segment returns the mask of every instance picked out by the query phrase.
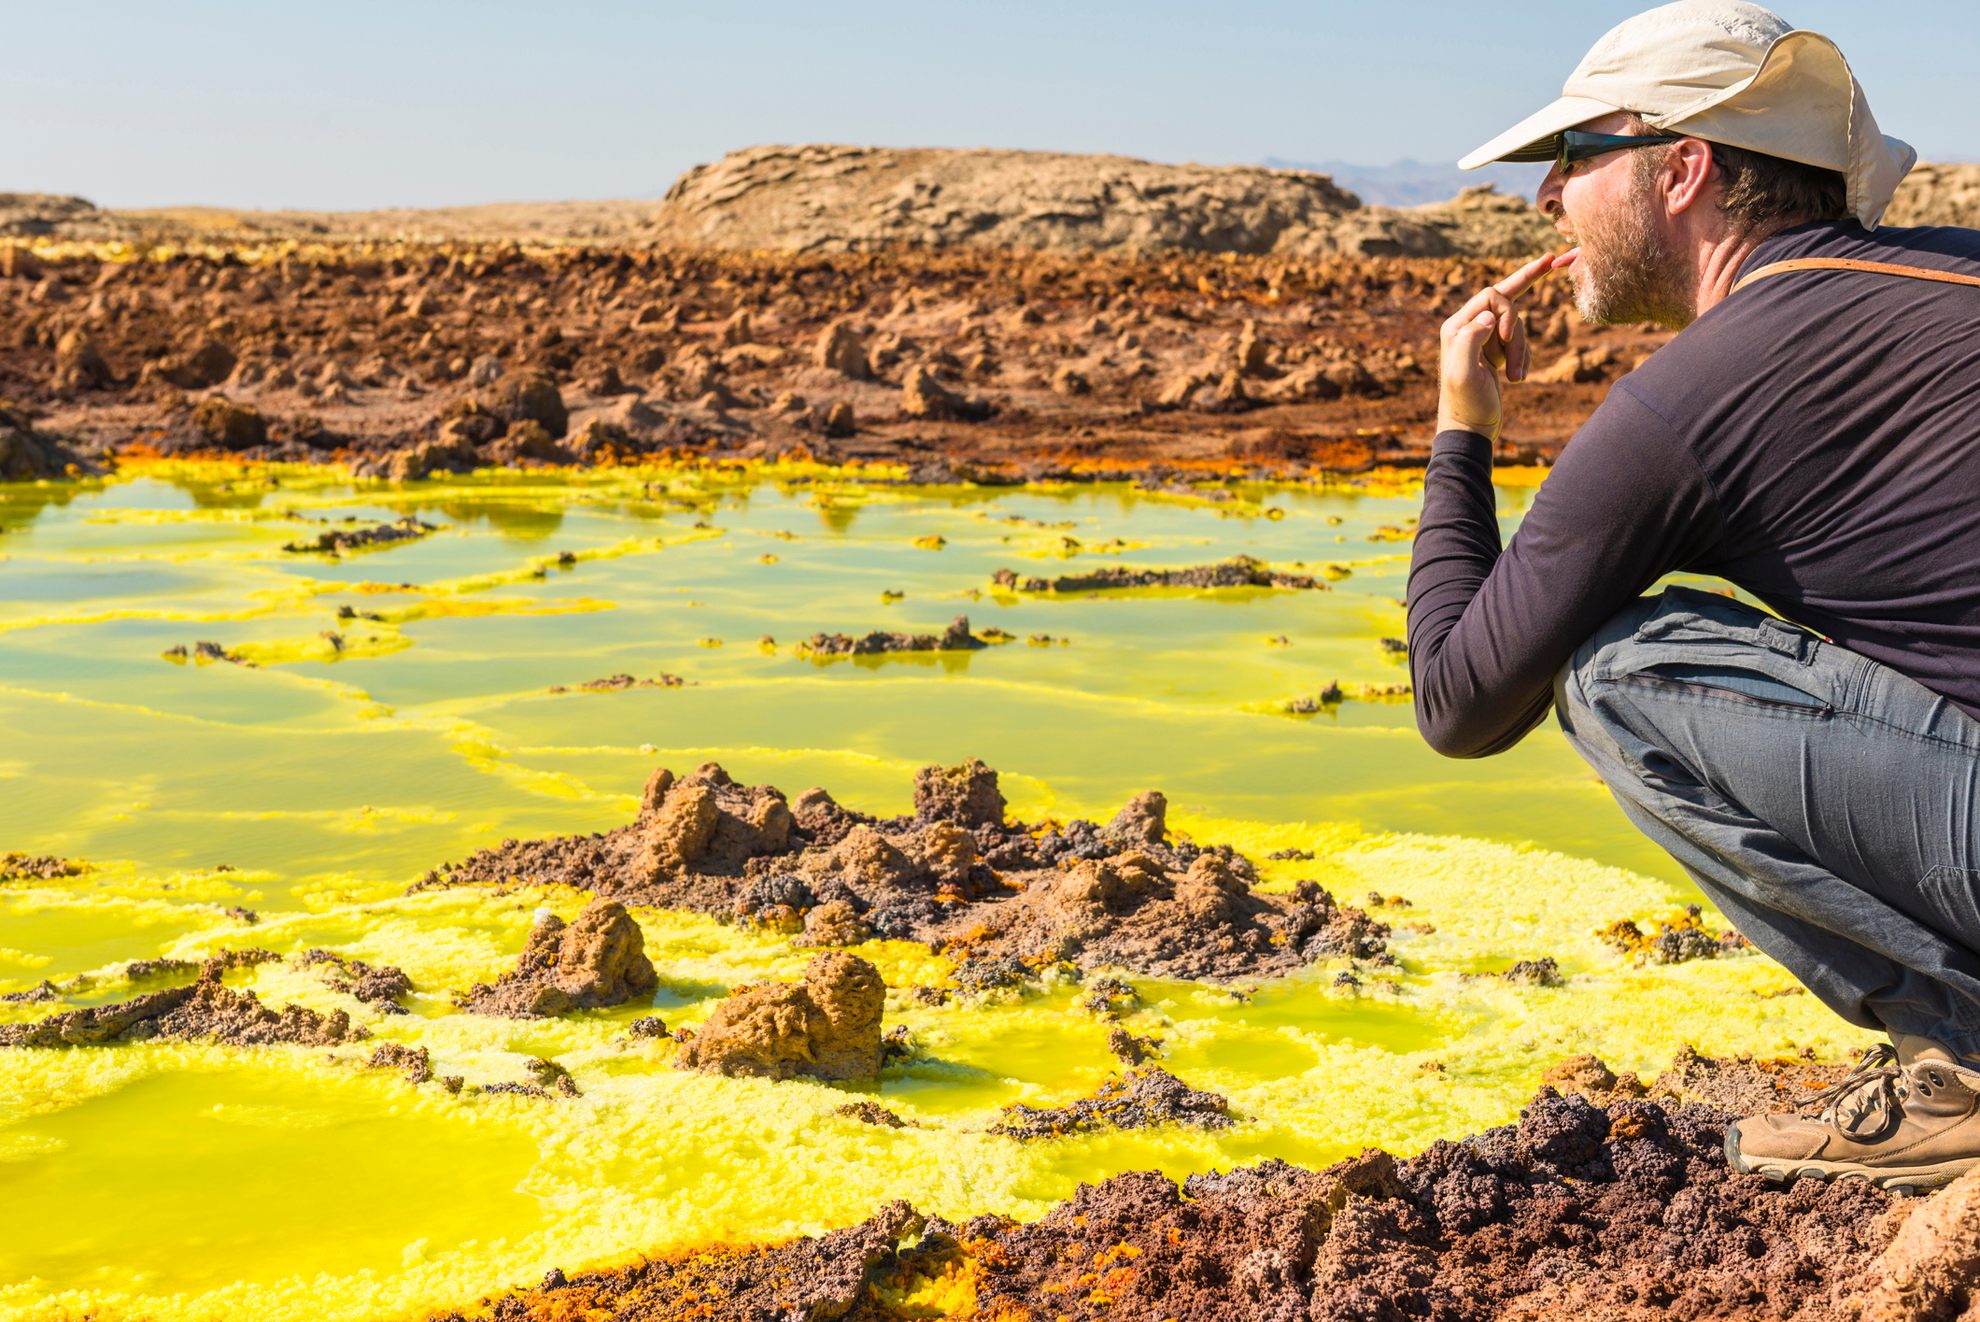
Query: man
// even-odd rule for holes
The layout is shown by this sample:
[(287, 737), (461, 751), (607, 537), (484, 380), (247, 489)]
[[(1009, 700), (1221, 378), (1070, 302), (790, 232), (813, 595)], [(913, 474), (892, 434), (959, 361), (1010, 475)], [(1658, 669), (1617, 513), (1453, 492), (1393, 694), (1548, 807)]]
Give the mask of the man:
[[(1836, 46), (1740, 0), (1687, 0), (1628, 19), (1590, 50), (1558, 100), (1462, 161), (1553, 160), (1537, 201), (1576, 248), (1529, 264), (1471, 299), (1443, 326), (1441, 408), (1408, 585), (1409, 628), (1418, 728), (1442, 754), (1476, 758), (1510, 748), (1552, 710), (1632, 821), (1669, 851), (1745, 935), (1848, 1021), (1889, 1034), (1819, 1113), (1745, 1118), (1726, 1137), (1732, 1166), (1778, 1179), (1861, 1177), (1891, 1188), (1933, 1188), (1980, 1161), (1980, 332), (1980, 231), (1876, 228), (1914, 153), (1882, 135)], [(1489, 468), (1502, 417), (1498, 376), (1521, 380), (1530, 355), (1516, 305), (1531, 285), (1556, 269), (1573, 279), (1576, 306), (1591, 322), (1661, 322), (1683, 332), (1623, 379), (1566, 448), (1502, 553)], [(1638, 596), (1672, 570), (1721, 575), (1787, 619), (1683, 586)]]

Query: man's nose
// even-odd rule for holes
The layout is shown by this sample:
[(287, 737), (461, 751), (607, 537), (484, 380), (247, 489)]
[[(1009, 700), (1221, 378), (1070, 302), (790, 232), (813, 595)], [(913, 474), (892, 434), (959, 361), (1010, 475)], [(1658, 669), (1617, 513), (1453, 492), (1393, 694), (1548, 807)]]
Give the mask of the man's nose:
[(1558, 220), (1564, 210), (1562, 195), (1563, 180), (1558, 165), (1550, 167), (1536, 194), (1536, 207), (1551, 220)]

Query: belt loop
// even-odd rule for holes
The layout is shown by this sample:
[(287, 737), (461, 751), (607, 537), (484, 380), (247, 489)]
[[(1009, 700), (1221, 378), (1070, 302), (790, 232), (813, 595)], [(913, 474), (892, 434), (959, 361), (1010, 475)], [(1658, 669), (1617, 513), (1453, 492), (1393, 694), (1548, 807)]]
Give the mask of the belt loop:
[(1767, 648), (1804, 664), (1809, 662), (1813, 639), (1803, 631), (1782, 625), (1775, 620), (1769, 619), (1760, 623), (1759, 642)]

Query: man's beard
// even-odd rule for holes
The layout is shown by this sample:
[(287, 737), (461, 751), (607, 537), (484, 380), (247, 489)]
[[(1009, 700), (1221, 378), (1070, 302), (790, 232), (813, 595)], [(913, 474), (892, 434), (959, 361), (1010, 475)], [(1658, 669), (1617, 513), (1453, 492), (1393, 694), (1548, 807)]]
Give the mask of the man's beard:
[(1694, 278), (1685, 255), (1657, 230), (1650, 218), (1651, 178), (1637, 177), (1639, 200), (1573, 226), (1580, 249), (1573, 268), (1576, 308), (1589, 323), (1653, 322), (1678, 330), (1696, 319)]

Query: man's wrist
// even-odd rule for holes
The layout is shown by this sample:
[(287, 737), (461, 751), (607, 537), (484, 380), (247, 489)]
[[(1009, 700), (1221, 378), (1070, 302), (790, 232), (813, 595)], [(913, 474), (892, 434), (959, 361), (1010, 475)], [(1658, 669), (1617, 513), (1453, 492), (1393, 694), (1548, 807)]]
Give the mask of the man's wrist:
[(1440, 413), (1437, 422), (1437, 436), (1441, 437), (1454, 432), (1464, 432), (1481, 438), (1489, 444), (1496, 445), (1500, 429), (1499, 427), (1486, 428), (1473, 423), (1466, 422), (1445, 413)]

